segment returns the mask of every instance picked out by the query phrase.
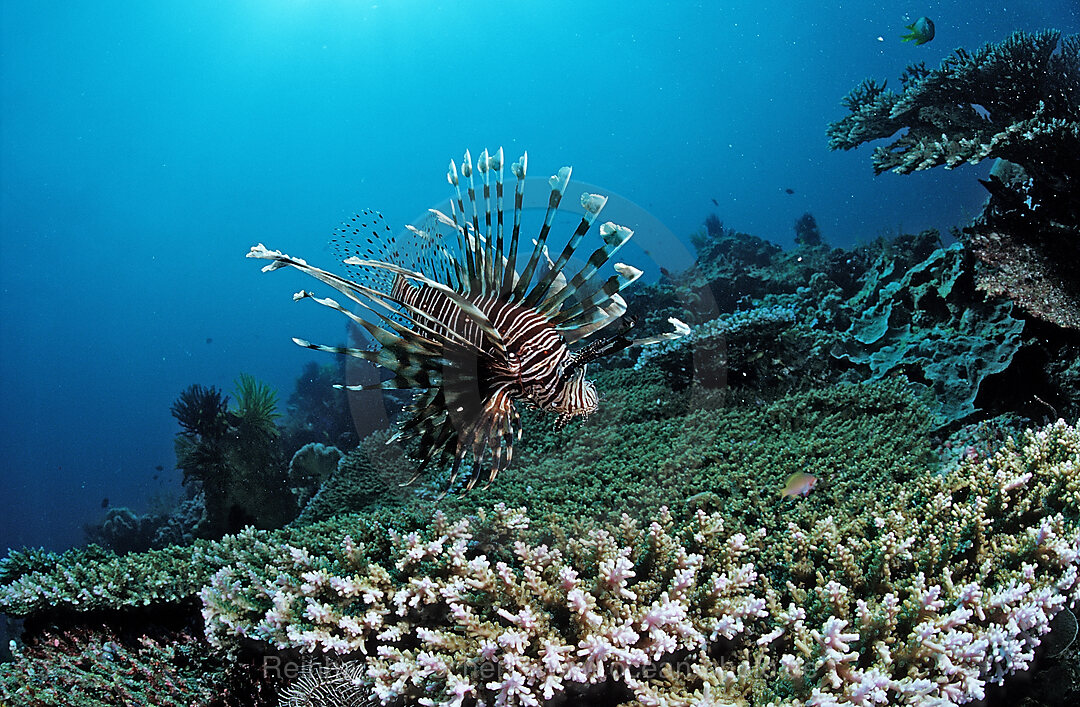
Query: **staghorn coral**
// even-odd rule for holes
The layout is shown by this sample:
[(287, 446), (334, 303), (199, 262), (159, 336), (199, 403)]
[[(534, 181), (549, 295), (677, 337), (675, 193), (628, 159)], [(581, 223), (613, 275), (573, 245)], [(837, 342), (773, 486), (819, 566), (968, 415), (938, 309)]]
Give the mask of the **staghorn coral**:
[[(692, 496), (706, 489), (723, 499), (725, 512), (754, 528), (798, 516), (841, 511), (859, 513), (868, 494), (879, 488), (884, 500), (892, 496), (895, 484), (925, 470), (933, 455), (928, 439), (931, 423), (929, 411), (897, 380), (788, 394), (763, 407), (756, 401), (743, 406), (710, 399), (690, 400), (665, 388), (658, 370), (603, 372), (611, 391), (609, 409), (598, 412), (598, 424), (575, 431), (556, 431), (536, 420), (522, 474), (509, 476), (505, 484), (474, 492), (476, 500), (446, 497), (438, 505), (452, 518), (475, 512), (477, 504), (528, 505), (533, 516), (560, 519), (603, 518), (609, 508), (641, 515), (662, 505), (681, 506)], [(394, 491), (400, 505), (372, 504), (365, 484), (331, 481), (308, 507), (320, 509), (309, 521), (277, 532), (248, 530), (216, 540), (197, 540), (193, 545), (121, 556), (93, 547), (54, 553), (16, 551), (0, 565), (0, 611), (25, 616), (55, 607), (73, 611), (114, 610), (190, 599), (214, 571), (247, 553), (285, 543), (318, 546), (347, 531), (358, 541), (382, 548), (384, 528), (427, 522), (433, 507), (429, 497), (403, 494), (391, 473), (412, 475), (399, 450), (374, 437), (361, 447), (370, 457), (354, 457), (357, 471), (389, 474), (383, 484)], [(798, 507), (776, 507), (770, 502), (790, 474), (801, 469), (822, 475), (824, 488), (837, 489), (837, 501), (814, 494)], [(343, 515), (364, 508), (362, 516)]]
[[(960, 704), (984, 697), (987, 686), (1029, 666), (1051, 620), (1066, 604), (1080, 599), (1080, 432), (1061, 421), (1008, 444), (989, 458), (967, 457), (947, 474), (928, 474), (902, 488), (891, 505), (875, 505), (863, 515), (805, 517), (744, 533), (719, 513), (697, 512), (680, 520), (663, 510), (642, 526), (628, 517), (577, 536), (550, 536), (540, 543), (528, 515), (500, 506), (493, 513), (454, 522), (437, 515), (429, 528), (392, 536), (388, 554), (374, 552), (347, 536), (330, 552), (316, 553), (301, 547), (223, 567), (201, 593), (210, 642), (229, 651), (249, 640), (320, 653), (364, 656), (371, 689), (386, 705), (423, 698), (424, 704), (457, 705), (472, 697), (507, 705), (537, 704), (564, 691), (572, 683), (622, 685), (626, 704), (695, 704), (706, 698), (733, 704)], [(513, 548), (493, 561), (483, 547)]]
[[(208, 640), (219, 648), (234, 649), (241, 638), (320, 653), (365, 654), (366, 673), (379, 700), (408, 702), (423, 697), (433, 704), (461, 705), (466, 696), (484, 697), (498, 704), (536, 704), (563, 692), (569, 683), (596, 684), (621, 680), (630, 693), (644, 695), (649, 689), (638, 671), (672, 654), (699, 649), (720, 636), (733, 641), (766, 612), (756, 572), (747, 560), (752, 544), (744, 535), (725, 532), (723, 519), (700, 512), (676, 534), (666, 508), (644, 529), (625, 515), (617, 528), (599, 529), (555, 545), (513, 539), (531, 523), (524, 511), (497, 506), (492, 514), (451, 524), (439, 513), (428, 531), (392, 535), (391, 555), (377, 565), (347, 536), (333, 556), (318, 556), (296, 547), (287, 547), (287, 556), (266, 557), (267, 566), (238, 565), (222, 568), (201, 593)], [(492, 562), (473, 541), (481, 536), (511, 545), (514, 557)], [(736, 698), (740, 689), (733, 685), (729, 696)]]

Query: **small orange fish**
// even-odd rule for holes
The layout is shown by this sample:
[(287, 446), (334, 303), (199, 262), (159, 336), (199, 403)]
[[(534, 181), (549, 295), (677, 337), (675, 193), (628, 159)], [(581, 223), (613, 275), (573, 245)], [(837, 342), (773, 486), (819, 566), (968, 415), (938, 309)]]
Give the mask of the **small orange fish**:
[(780, 493), (781, 497), (802, 496), (806, 496), (816, 484), (818, 480), (816, 476), (802, 472), (796, 472), (789, 477), (784, 487)]

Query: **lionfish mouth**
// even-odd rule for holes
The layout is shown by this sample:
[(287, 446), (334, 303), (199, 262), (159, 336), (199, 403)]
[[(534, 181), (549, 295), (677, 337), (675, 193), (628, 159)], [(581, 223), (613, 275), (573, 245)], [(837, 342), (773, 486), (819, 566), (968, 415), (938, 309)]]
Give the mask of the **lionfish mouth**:
[(464, 466), (471, 467), (466, 492), (484, 475), (488, 484), (511, 463), (515, 441), (521, 437), (520, 406), (529, 404), (557, 414), (555, 429), (562, 429), (573, 417), (586, 417), (597, 408), (595, 387), (583, 378), (585, 363), (631, 346), (647, 345), (687, 334), (690, 329), (675, 319), (676, 332), (632, 341), (621, 332), (571, 351), (571, 347), (618, 320), (627, 310), (620, 292), (643, 274), (637, 268), (617, 262), (610, 277), (600, 271), (634, 233), (609, 221), (598, 226), (600, 244), (574, 273), (570, 263), (606, 203), (605, 195), (585, 193), (580, 199), (585, 214), (554, 262), (549, 258), (548, 241), (552, 223), (570, 179), (571, 167), (563, 167), (549, 179), (550, 191), (544, 221), (527, 257), (519, 251), (527, 153), (509, 167), (515, 179), (512, 225), (506, 233), (504, 212), (503, 149), (490, 154), (485, 149), (474, 163), (467, 150), (460, 166), (451, 160), (447, 177), (453, 189), (449, 212), (434, 209), (425, 228), (408, 227), (403, 238), (396, 237), (377, 212), (365, 211), (343, 226), (334, 241), (350, 277), (338, 276), (258, 243), (247, 256), (271, 261), (262, 271), (293, 267), (332, 287), (351, 301), (353, 309), (305, 290), (293, 295), (341, 312), (379, 343), (377, 350), (319, 345), (295, 338), (297, 345), (363, 359), (389, 370), (391, 378), (377, 385), (335, 387), (350, 389), (409, 389), (415, 391), (393, 438), (411, 443), (418, 462), (415, 479), (426, 469), (450, 469), (450, 489)]

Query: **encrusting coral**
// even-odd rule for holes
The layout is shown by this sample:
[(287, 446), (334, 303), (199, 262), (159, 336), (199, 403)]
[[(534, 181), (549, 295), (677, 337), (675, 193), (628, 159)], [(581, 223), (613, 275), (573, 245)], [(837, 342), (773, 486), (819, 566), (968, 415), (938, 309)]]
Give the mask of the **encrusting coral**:
[(1019, 348), (1024, 322), (1012, 316), (1013, 303), (997, 298), (986, 298), (974, 291), (962, 246), (955, 244), (945, 249), (938, 249), (928, 259), (902, 274), (893, 272), (893, 264), (884, 258), (863, 277), (863, 289), (845, 305), (858, 314), (832, 350), (833, 355), (870, 368), (872, 380), (899, 371), (906, 371), (927, 382), (937, 402), (938, 424), (946, 425), (976, 413), (975, 401), (984, 378), (1006, 370)]

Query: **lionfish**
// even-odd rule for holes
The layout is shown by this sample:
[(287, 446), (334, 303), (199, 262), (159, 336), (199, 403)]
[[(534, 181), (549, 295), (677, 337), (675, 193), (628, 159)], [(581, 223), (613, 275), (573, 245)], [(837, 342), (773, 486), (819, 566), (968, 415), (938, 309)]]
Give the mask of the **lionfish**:
[[(638, 268), (615, 262), (613, 275), (606, 278), (599, 271), (634, 234), (630, 229), (607, 221), (599, 226), (600, 244), (576, 273), (569, 273), (571, 259), (608, 200), (604, 195), (582, 194), (583, 217), (556, 260), (551, 262), (547, 245), (554, 217), (570, 179), (571, 167), (564, 167), (549, 179), (550, 190), (544, 222), (520, 271), (518, 267), (527, 153), (509, 167), (516, 179), (513, 220), (509, 235), (504, 228), (503, 149), (490, 154), (485, 148), (474, 164), (467, 150), (460, 167), (451, 159), (447, 178), (453, 189), (449, 216), (434, 208), (423, 228), (407, 226), (406, 242), (399, 243), (378, 212), (366, 211), (340, 230), (350, 243), (341, 254), (353, 279), (344, 278), (258, 243), (247, 256), (271, 261), (262, 271), (291, 266), (331, 286), (369, 315), (363, 318), (335, 301), (301, 290), (293, 300), (309, 299), (340, 312), (368, 332), (379, 345), (378, 350), (320, 345), (293, 338), (299, 346), (357, 357), (387, 369), (393, 376), (379, 384), (336, 387), (350, 389), (411, 389), (417, 392), (398, 422), (397, 432), (390, 440), (415, 441), (419, 463), (413, 481), (428, 467), (451, 468), (449, 488), (470, 456), (472, 472), (464, 490), (470, 490), (487, 470), (487, 485), (512, 462), (514, 442), (522, 436), (518, 405), (556, 413), (555, 429), (597, 411), (600, 399), (594, 383), (586, 379), (587, 363), (633, 346), (642, 346), (685, 335), (690, 329), (673, 318), (674, 332), (634, 341), (625, 335), (633, 325), (620, 292), (643, 274)], [(571, 350), (576, 345), (623, 317), (623, 325), (615, 334)], [(482, 205), (477, 193), (474, 172), (482, 185)]]

